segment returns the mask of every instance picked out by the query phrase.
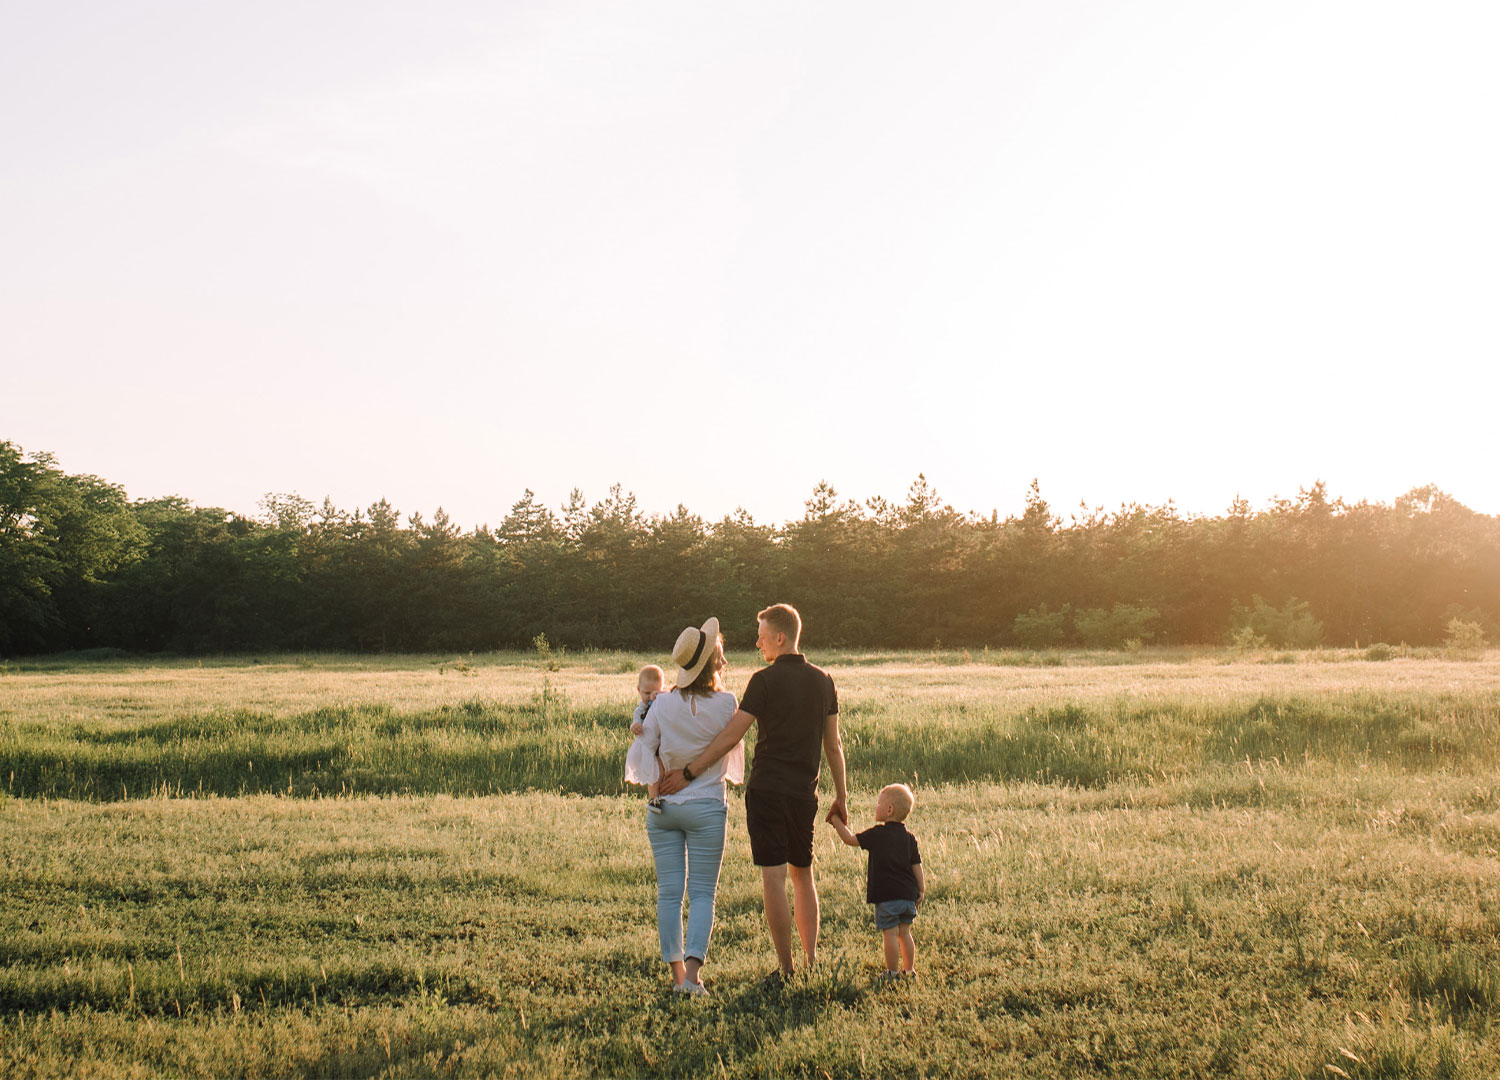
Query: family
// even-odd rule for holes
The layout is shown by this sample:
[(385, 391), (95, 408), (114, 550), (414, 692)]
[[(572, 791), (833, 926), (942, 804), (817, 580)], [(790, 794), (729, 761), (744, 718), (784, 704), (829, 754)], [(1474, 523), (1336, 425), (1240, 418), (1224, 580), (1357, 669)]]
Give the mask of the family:
[[(682, 631), (670, 654), (676, 669), (673, 687), (665, 689), (663, 669), (649, 664), (638, 676), (639, 703), (631, 722), (636, 739), (626, 756), (626, 780), (648, 786), (646, 828), (658, 877), (657, 922), (663, 961), (670, 966), (676, 993), (707, 994), (701, 974), (708, 952), (726, 832), (727, 784), (745, 782), (744, 735), (756, 725), (756, 748), (743, 802), (752, 857), (761, 874), (765, 917), (779, 965), (766, 979), (768, 988), (780, 988), (794, 973), (792, 934), (794, 923), (808, 968), (816, 963), (820, 910), (812, 863), (819, 771), (825, 755), (837, 794), (825, 818), (845, 843), (868, 851), (867, 902), (875, 905), (876, 927), (882, 932), (887, 980), (915, 975), (915, 945), (910, 928), (925, 890), (918, 841), (903, 825), (913, 806), (913, 792), (903, 784), (887, 785), (876, 798), (874, 827), (855, 834), (848, 825), (845, 760), (839, 731), (838, 698), (832, 678), (800, 654), (801, 617), (792, 606), (778, 603), (758, 613), (757, 647), (768, 665), (752, 674), (740, 702), (723, 688), (724, 652), (717, 618)], [(689, 905), (684, 934), (683, 898)]]

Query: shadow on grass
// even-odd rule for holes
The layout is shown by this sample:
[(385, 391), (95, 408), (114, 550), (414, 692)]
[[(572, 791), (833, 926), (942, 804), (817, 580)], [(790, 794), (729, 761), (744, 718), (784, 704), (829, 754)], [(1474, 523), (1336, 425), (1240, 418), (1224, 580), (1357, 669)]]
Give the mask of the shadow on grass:
[[(851, 964), (840, 958), (812, 977), (798, 977), (786, 986), (773, 987), (764, 982), (732, 983), (709, 981), (710, 995), (697, 998), (662, 989), (653, 1002), (655, 1007), (642, 1011), (638, 1002), (600, 999), (558, 1015), (547, 1021), (545, 1041), (574, 1043), (590, 1070), (609, 1075), (710, 1076), (764, 1052), (765, 1047), (798, 1030), (813, 1026), (831, 1010), (853, 1008), (871, 989), (862, 988)], [(647, 964), (648, 972), (654, 973), (657, 965)]]

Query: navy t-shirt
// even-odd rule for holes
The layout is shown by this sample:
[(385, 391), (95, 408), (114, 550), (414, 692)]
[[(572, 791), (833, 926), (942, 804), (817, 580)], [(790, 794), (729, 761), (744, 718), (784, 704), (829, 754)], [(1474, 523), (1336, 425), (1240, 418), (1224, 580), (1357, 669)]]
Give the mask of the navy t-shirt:
[(837, 695), (832, 678), (823, 670), (807, 662), (803, 654), (782, 654), (771, 664), (751, 675), (738, 707), (757, 718), (755, 751), (747, 788), (815, 798), (822, 755), (822, 741), (826, 717), (838, 712)]
[(869, 853), (867, 885), (867, 902), (876, 903), (892, 900), (918, 900), (919, 890), (912, 866), (922, 863), (916, 837), (907, 831), (903, 823), (893, 821), (876, 826), (856, 834), (859, 845)]

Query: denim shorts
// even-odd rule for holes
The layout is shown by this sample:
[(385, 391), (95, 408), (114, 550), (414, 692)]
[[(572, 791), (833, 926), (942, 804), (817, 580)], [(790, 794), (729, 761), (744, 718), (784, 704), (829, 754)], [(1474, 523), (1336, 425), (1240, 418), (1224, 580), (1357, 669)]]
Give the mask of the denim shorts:
[(875, 903), (875, 916), (877, 929), (882, 931), (895, 928), (899, 925), (910, 925), (917, 915), (917, 905), (911, 900), (891, 900)]

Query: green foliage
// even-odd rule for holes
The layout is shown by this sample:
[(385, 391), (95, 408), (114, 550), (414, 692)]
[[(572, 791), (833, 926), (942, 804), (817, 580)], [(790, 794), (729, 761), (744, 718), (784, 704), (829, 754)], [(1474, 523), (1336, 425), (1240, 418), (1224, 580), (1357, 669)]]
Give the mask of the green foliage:
[(1396, 654), (1396, 650), (1387, 643), (1376, 642), (1367, 647), (1364, 653), (1364, 658), (1368, 661), (1380, 662), (1392, 659)]
[(545, 633), (540, 633), (533, 638), (532, 643), (533, 650), (544, 667), (550, 671), (558, 671), (561, 667), (561, 655), (566, 651), (564, 646), (555, 653)]
[(1068, 635), (1068, 622), (1072, 606), (1065, 603), (1059, 611), (1049, 611), (1047, 604), (1043, 603), (1027, 612), (1016, 616), (1012, 623), (1012, 635), (1018, 644), (1026, 648), (1046, 648), (1060, 644)]
[(0, 440), (0, 654), (35, 652), (81, 644), (96, 613), (92, 602), (102, 585), (143, 555), (144, 530), (127, 508), (123, 490), (94, 476), (65, 474), (46, 453), (27, 456), (15, 444)]
[[(1311, 648), (1321, 643), (1324, 636), (1324, 625), (1312, 616), (1308, 602), (1290, 596), (1279, 610), (1267, 603), (1257, 594), (1253, 599), (1253, 607), (1247, 608), (1237, 603), (1231, 608), (1231, 640), (1242, 647), (1244, 640), (1262, 640), (1274, 647)], [(1236, 637), (1247, 628), (1254, 638)]]
[(1474, 652), (1482, 650), (1487, 645), (1483, 626), (1478, 621), (1467, 621), (1456, 618), (1449, 620), (1445, 628), (1448, 648), (1465, 652)]
[(1249, 625), (1243, 625), (1231, 631), (1228, 641), (1233, 648), (1244, 651), (1251, 651), (1266, 648), (1269, 643), (1266, 638)]
[(175, 498), (128, 502), (119, 488), (95, 477), (67, 475), (49, 457), (0, 442), (0, 657), (99, 647), (198, 654), (268, 650), (434, 651), (447, 653), (528, 647), (543, 633), (553, 648), (662, 649), (682, 627), (716, 613), (733, 648), (751, 645), (756, 611), (779, 598), (798, 604), (810, 644), (868, 648), (1018, 646), (1039, 650), (1077, 640), (1114, 649), (1129, 643), (1210, 643), (1245, 631), (1278, 648), (1385, 640), (1437, 645), (1452, 619), (1478, 624), (1492, 638), (1500, 613), (1500, 519), (1472, 513), (1435, 489), (1417, 489), (1388, 506), (1333, 501), (1320, 484), (1256, 513), (1238, 502), (1224, 518), (1182, 518), (1171, 505), (1084, 512), (1064, 524), (1032, 482), (1019, 516), (964, 514), (949, 506), (922, 475), (901, 499), (846, 500), (827, 482), (816, 486), (799, 521), (760, 524), (743, 510), (711, 523), (681, 507), (667, 516), (647, 514), (617, 485), (594, 503), (577, 491), (555, 512), (527, 491), (497, 526), (463, 531), (442, 512), (405, 514), (384, 500), (352, 512), (291, 493), (267, 495), (254, 519)]
[(1150, 607), (1117, 603), (1111, 609), (1091, 608), (1078, 611), (1074, 616), (1074, 628), (1085, 646), (1099, 648), (1121, 648), (1132, 638), (1138, 643), (1151, 639), (1153, 633), (1147, 628), (1158, 621), (1160, 612)]

